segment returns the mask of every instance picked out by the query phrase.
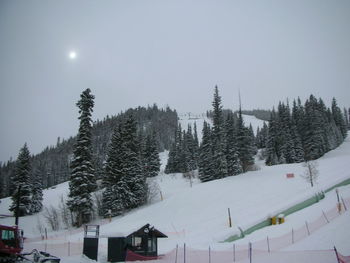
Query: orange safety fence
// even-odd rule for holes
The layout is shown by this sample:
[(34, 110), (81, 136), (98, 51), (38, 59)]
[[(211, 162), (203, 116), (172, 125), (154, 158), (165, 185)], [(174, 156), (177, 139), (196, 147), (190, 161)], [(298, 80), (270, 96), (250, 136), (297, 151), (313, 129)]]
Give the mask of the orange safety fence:
[[(315, 262), (319, 263), (326, 262), (338, 262), (334, 250), (300, 251), (280, 251), (285, 248), (305, 238), (332, 221), (338, 217), (343, 213), (344, 207), (350, 207), (350, 198), (343, 200), (342, 211), (338, 212), (338, 206), (326, 211), (321, 211), (319, 217), (310, 222), (306, 220), (304, 225), (298, 228), (292, 229), (288, 232), (277, 237), (268, 237), (251, 243), (251, 249), (246, 245), (239, 245), (232, 242), (232, 250), (228, 251), (216, 251), (209, 249), (205, 250), (193, 249), (189, 248), (183, 249), (177, 248), (164, 255), (160, 256), (157, 260), (152, 260), (147, 262), (168, 263), (175, 263), (179, 262), (198, 263), (206, 262), (210, 263), (243, 262), (249, 259), (250, 263), (249, 255), (253, 255), (254, 259), (252, 262), (262, 262), (267, 257), (271, 259), (267, 262), (288, 262), (288, 257), (299, 259), (293, 262), (304, 262), (300, 258), (311, 258), (310, 262)], [(58, 236), (51, 236), (49, 240), (25, 239), (24, 246), (25, 253), (35, 248), (39, 250), (48, 252), (56, 256), (63, 257), (82, 254), (83, 248), (83, 242), (69, 242), (62, 239), (67, 237), (61, 234), (61, 241)], [(344, 256), (338, 253), (340, 263), (350, 263), (350, 256)], [(78, 232), (83, 231), (80, 229), (71, 232)], [(100, 244), (101, 249), (106, 246)], [(131, 259), (132, 255), (129, 255), (128, 260)]]

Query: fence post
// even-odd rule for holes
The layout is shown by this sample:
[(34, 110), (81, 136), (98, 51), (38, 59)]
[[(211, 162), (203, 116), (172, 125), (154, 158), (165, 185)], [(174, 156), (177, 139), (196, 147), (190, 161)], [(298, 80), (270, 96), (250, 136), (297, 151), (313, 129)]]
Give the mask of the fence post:
[(294, 244), (294, 229), (292, 227), (292, 244)]
[(178, 245), (177, 243), (176, 248), (175, 259), (175, 263), (177, 263), (178, 251)]
[(341, 205), (339, 193), (338, 187), (336, 190), (337, 200), (337, 206), (338, 212), (340, 215), (341, 211)]
[(184, 263), (186, 263), (186, 243), (184, 243)]
[(236, 258), (235, 257), (235, 244), (233, 244), (233, 261), (234, 263)]
[(342, 262), (340, 261), (338, 253), (336, 248), (334, 245), (334, 250), (337, 258), (337, 262), (340, 263)]
[(229, 224), (230, 229), (232, 227), (232, 223), (230, 211), (230, 208), (228, 208)]
[(305, 221), (306, 228), (308, 233), (309, 236), (310, 234), (310, 233), (307, 221)]
[(211, 249), (209, 245), (209, 263), (211, 263)]
[(252, 244), (253, 243), (249, 242), (249, 257), (250, 261), (248, 262), (252, 263)]
[(70, 241), (68, 241), (68, 256), (70, 256)]
[(343, 198), (341, 198), (345, 211), (347, 211), (347, 207)]
[(329, 221), (327, 217), (326, 216), (325, 212), (322, 210), (323, 215), (325, 218), (327, 222), (328, 224), (329, 222)]
[(268, 253), (270, 253), (270, 248), (269, 237), (267, 235), (267, 243), (268, 249)]

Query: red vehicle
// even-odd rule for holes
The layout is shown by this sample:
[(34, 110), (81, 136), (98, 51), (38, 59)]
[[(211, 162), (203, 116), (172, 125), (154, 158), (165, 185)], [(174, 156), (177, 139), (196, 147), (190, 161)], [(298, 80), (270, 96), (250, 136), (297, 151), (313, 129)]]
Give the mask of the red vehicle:
[(23, 232), (16, 226), (10, 226), (0, 225), (0, 262), (14, 262), (23, 249)]

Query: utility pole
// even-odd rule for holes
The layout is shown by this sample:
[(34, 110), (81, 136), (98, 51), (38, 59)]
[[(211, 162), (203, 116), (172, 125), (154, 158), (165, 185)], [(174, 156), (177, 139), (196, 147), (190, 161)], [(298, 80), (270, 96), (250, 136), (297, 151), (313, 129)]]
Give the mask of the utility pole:
[(17, 200), (15, 212), (15, 225), (18, 226), (19, 220), (19, 214), (20, 206), (21, 190), (21, 184), (18, 188), (17, 196)]

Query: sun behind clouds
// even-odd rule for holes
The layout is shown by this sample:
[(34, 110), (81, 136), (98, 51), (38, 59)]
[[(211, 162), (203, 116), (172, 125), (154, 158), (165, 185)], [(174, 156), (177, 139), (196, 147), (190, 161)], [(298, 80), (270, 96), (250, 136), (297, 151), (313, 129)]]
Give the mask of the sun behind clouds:
[(77, 53), (76, 52), (72, 50), (72, 51), (69, 52), (69, 59), (74, 60), (76, 59), (77, 55)]

